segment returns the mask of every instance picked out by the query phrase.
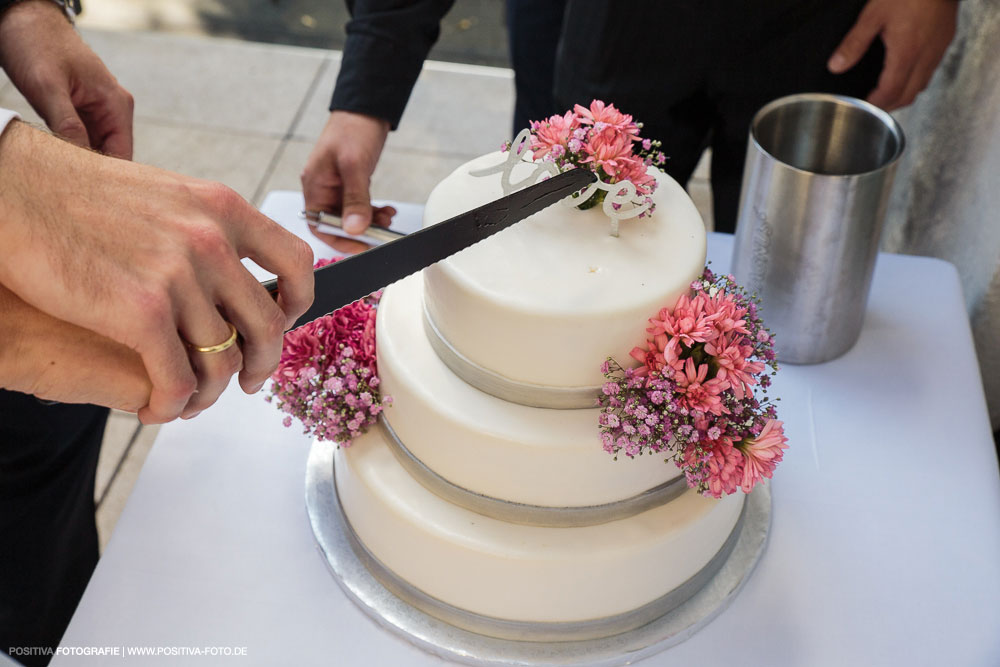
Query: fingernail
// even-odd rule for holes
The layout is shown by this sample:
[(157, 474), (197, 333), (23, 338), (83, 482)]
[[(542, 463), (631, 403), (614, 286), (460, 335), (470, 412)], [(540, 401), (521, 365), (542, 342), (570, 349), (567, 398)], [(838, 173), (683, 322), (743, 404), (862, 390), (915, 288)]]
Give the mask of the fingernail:
[(252, 389), (251, 394), (254, 394), (260, 391), (263, 387), (266, 381), (262, 382)]
[(828, 69), (833, 72), (836, 73), (840, 72), (845, 66), (847, 61), (845, 57), (839, 53), (835, 53), (828, 62)]
[(366, 226), (365, 221), (362, 215), (354, 213), (345, 216), (343, 226), (345, 232), (352, 234), (360, 234)]
[(181, 419), (185, 420), (189, 420), (194, 418), (201, 414), (201, 411), (196, 412), (185, 416), (182, 416)]

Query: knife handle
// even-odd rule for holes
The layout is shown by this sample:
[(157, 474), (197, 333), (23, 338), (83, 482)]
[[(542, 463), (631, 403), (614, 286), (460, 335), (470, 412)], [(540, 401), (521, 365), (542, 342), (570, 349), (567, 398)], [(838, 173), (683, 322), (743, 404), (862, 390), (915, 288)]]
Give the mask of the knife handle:
[(276, 300), (278, 295), (278, 291), (277, 278), (272, 278), (261, 283), (262, 285), (267, 291), (271, 297), (271, 298)]
[[(322, 225), (333, 227), (343, 233), (342, 218), (322, 211), (302, 211), (299, 216), (306, 220), (309, 225), (318, 227)], [(370, 225), (362, 234), (383, 243), (393, 241), (406, 235), (406, 233), (374, 225)]]

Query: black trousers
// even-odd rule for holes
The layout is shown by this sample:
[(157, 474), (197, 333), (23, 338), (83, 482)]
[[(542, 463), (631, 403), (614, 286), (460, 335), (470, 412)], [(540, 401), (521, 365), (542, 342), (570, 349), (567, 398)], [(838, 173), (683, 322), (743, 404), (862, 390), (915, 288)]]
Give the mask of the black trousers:
[(515, 105), (511, 140), (521, 130), (529, 127), (530, 121), (543, 119), (565, 110), (556, 109), (553, 97), (553, 91), (556, 63), (556, 53), (566, 7), (566, 0), (506, 0), (506, 18), (509, 56), (515, 75)]
[[(735, 225), (750, 123), (755, 112), (768, 102), (792, 93), (825, 92), (865, 97), (875, 86), (883, 64), (884, 48), (878, 39), (859, 64), (841, 76), (828, 73), (825, 62), (856, 20), (866, 0), (760, 0), (742, 3), (729, 0), (536, 0), (527, 2), (508, 0), (508, 20), (519, 110), (524, 107), (529, 119), (536, 120), (600, 98), (645, 123), (642, 136), (661, 140), (669, 160), (664, 169), (683, 186), (688, 182), (705, 147), (712, 147), (711, 177), (716, 231), (733, 232)], [(550, 51), (554, 51), (554, 78), (547, 84), (545, 74)], [(553, 94), (548, 98), (532, 86), (552, 85)]]
[[(46, 405), (25, 394), (0, 390), (0, 649), (9, 654), (15, 647), (56, 647), (97, 564), (99, 546), (95, 520), (94, 487), (98, 456), (109, 410), (87, 405)], [(11, 656), (31, 666), (48, 664), (49, 656)]]

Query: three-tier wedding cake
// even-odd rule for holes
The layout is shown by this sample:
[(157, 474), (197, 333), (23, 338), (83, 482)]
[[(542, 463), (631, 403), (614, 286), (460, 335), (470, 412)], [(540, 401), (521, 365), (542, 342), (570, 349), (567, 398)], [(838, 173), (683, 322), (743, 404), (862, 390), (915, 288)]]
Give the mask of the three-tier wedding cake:
[[(600, 365), (607, 356), (624, 356), (644, 339), (647, 318), (665, 303), (673, 303), (704, 270), (706, 231), (693, 203), (677, 183), (660, 174), (654, 213), (622, 223), (618, 238), (609, 235), (609, 220), (598, 207), (583, 211), (559, 204), (386, 290), (378, 310), (377, 358), (382, 390), (394, 403), (382, 413), (383, 428), (374, 429), (335, 455), (336, 487), (350, 527), (376, 564), (381, 581), (431, 613), (477, 631), (512, 638), (571, 638), (616, 633), (652, 620), (695, 591), (684, 583), (703, 581), (736, 527), (743, 504), (742, 493), (716, 501), (689, 490), (676, 466), (645, 457), (614, 460), (601, 447), (596, 399), (603, 381)], [(499, 152), (462, 165), (433, 191), (425, 209), (425, 226), (503, 196), (500, 174), (477, 178), (471, 172), (505, 161)]]
[(490, 202), (564, 168), (593, 168), (598, 184), (386, 289), (375, 312), (375, 298), (361, 301), (289, 334), (274, 385), (280, 409), (300, 417), (308, 432), (341, 445), (332, 456), (337, 505), (353, 552), (378, 582), (417, 609), (473, 633), (508, 640), (552, 642), (599, 639), (641, 628), (684, 604), (725, 566), (753, 506), (745, 494), (772, 472), (787, 445), (773, 406), (765, 397), (774, 358), (770, 335), (757, 317), (755, 304), (728, 278), (705, 270), (706, 232), (694, 204), (679, 185), (652, 165), (663, 159), (655, 142), (640, 139), (632, 118), (598, 102), (534, 125), (505, 150), (463, 164), (435, 188), (424, 209), (425, 227)]

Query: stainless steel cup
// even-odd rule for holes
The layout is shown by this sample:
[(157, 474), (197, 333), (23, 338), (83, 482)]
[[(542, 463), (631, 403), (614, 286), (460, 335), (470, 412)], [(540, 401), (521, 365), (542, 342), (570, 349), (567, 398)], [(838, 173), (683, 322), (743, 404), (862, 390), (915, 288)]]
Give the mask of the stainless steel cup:
[(818, 363), (838, 357), (850, 349), (860, 334), (883, 221), (896, 165), (905, 145), (902, 129), (888, 113), (859, 99), (825, 94), (801, 94), (777, 99), (761, 109), (752, 120), (734, 245), (733, 274), (742, 285), (760, 296), (762, 319), (775, 335), (775, 345), (779, 360), (791, 363)]

